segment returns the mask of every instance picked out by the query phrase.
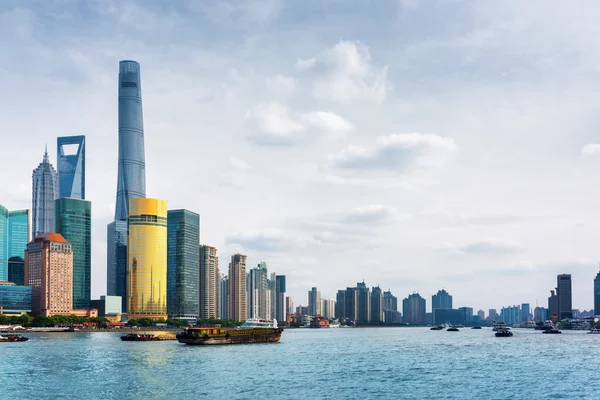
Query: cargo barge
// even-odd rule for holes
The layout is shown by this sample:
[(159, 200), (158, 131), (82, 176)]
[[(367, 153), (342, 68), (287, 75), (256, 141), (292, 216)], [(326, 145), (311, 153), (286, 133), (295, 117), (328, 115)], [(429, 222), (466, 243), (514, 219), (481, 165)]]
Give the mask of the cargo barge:
[(199, 327), (186, 328), (184, 332), (177, 335), (177, 340), (181, 343), (192, 345), (213, 345), (236, 344), (270, 343), (279, 342), (284, 328), (278, 328), (276, 319), (272, 322), (258, 319), (249, 319), (243, 326), (232, 329), (222, 328), (220, 324), (208, 325), (203, 325)]

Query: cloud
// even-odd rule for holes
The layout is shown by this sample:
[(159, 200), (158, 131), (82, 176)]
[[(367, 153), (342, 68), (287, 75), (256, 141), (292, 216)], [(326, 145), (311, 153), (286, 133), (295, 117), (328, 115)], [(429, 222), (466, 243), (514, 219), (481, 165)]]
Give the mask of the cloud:
[(244, 170), (252, 169), (251, 168), (251, 166), (245, 161), (241, 159), (231, 156), (230, 161), (233, 167), (237, 169)]
[(360, 42), (346, 41), (342, 40), (324, 53), (324, 63), (330, 69), (327, 76), (316, 81), (313, 87), (313, 96), (318, 99), (324, 99), (342, 103), (349, 103), (358, 99), (380, 103), (384, 100), (391, 85), (387, 78), (387, 67), (377, 67), (372, 64), (369, 48)]
[(585, 145), (581, 150), (581, 154), (584, 156), (595, 156), (599, 154), (600, 154), (600, 144), (592, 143)]
[(294, 245), (294, 244), (281, 230), (268, 230), (264, 231), (248, 231), (232, 235), (226, 238), (226, 244), (241, 246), (246, 251), (272, 252), (289, 251)]
[(316, 58), (312, 57), (314, 58), (304, 59), (298, 59), (295, 65), (296, 70), (298, 71), (302, 71), (307, 70), (313, 67), (316, 63)]
[(403, 172), (415, 166), (420, 167), (430, 167), (443, 166), (451, 154), (459, 148), (452, 138), (439, 136), (434, 134), (411, 133), (409, 134), (394, 134), (377, 138), (375, 146), (363, 146), (351, 145), (337, 154), (329, 155), (327, 159), (330, 165), (337, 168), (347, 170), (395, 171)]
[(456, 249), (459, 253), (463, 253), (475, 255), (504, 255), (514, 253), (520, 251), (519, 247), (511, 243), (504, 242), (492, 240), (486, 240), (482, 241), (477, 241), (466, 244)]
[(344, 135), (354, 128), (351, 123), (335, 113), (323, 111), (314, 111), (302, 115), (302, 120), (314, 128), (327, 132), (339, 135)]
[(377, 204), (374, 204), (356, 208), (343, 217), (342, 222), (352, 224), (377, 225), (390, 223), (395, 221), (399, 218), (405, 218), (409, 216), (405, 214), (400, 214), (396, 208), (389, 206)]
[(266, 77), (266, 84), (268, 89), (275, 92), (288, 92), (294, 90), (296, 86), (296, 79), (292, 77), (281, 75), (283, 74), (278, 74), (271, 77)]

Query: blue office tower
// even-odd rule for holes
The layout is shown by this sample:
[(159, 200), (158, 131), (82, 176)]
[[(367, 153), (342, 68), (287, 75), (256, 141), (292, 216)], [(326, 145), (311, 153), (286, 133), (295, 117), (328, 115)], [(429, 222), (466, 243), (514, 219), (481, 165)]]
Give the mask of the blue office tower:
[(59, 198), (85, 199), (85, 136), (79, 136), (57, 137), (57, 160), (59, 189)]
[(146, 198), (145, 173), (145, 160), (142, 103), (141, 90), (140, 67), (136, 61), (120, 61), (118, 97), (118, 132), (119, 136), (118, 157), (118, 175), (115, 220), (126, 220), (128, 216), (128, 202), (130, 198)]
[(16, 268), (24, 268), (24, 263), (20, 262), (23, 258), (26, 247), (29, 240), (29, 210), (9, 211), (0, 204), (0, 281), (7, 281), (9, 274), (9, 266)]

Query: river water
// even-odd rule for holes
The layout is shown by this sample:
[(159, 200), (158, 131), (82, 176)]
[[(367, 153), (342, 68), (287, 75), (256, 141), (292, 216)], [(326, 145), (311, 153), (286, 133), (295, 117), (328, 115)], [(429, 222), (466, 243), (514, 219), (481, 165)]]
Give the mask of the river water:
[(584, 332), (564, 332), (560, 335), (544, 335), (539, 331), (516, 329), (512, 338), (496, 338), (490, 328), (479, 330), (463, 329), (459, 332), (431, 331), (427, 328), (351, 328), (347, 329), (289, 329), (284, 332), (280, 343), (230, 346), (186, 346), (175, 341), (153, 342), (121, 342), (117, 333), (32, 333), (27, 343), (0, 343), (0, 399), (377, 399), (597, 399), (600, 395), (600, 335), (589, 335)]

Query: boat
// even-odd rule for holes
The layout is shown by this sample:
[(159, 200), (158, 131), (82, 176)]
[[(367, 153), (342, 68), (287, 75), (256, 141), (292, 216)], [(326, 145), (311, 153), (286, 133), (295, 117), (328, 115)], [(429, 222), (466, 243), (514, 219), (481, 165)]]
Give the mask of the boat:
[(474, 326), (470, 329), (482, 329), (482, 327), (480, 326)]
[(448, 328), (447, 331), (453, 331), (451, 332), (459, 331), (459, 328), (455, 326), (452, 326)]
[(592, 328), (591, 330), (586, 333), (590, 334), (600, 334), (600, 328)]
[(554, 327), (550, 327), (549, 329), (543, 330), (542, 334), (561, 334), (562, 332)]
[(497, 331), (502, 329), (506, 329), (507, 327), (506, 323), (501, 321), (497, 321), (493, 323), (493, 331)]
[(194, 327), (186, 328), (183, 333), (177, 334), (177, 340), (181, 343), (192, 345), (204, 345), (237, 344), (270, 343), (279, 342), (284, 328), (278, 328), (276, 320), (270, 321), (259, 319), (249, 319), (242, 326), (233, 329), (229, 328), (222, 328), (220, 324), (203, 325), (199, 327)]
[(30, 339), (27, 337), (13, 334), (9, 334), (7, 335), (1, 335), (0, 338), (0, 342), (22, 342), (27, 341)]
[(444, 328), (444, 326), (442, 325), (436, 325), (438, 326), (434, 326), (429, 329), (431, 330), (443, 330)]
[(505, 328), (498, 328), (495, 333), (495, 336), (498, 337), (512, 337), (513, 335), (512, 331), (507, 327), (503, 327)]
[(129, 333), (120, 337), (122, 341), (152, 341), (171, 340), (175, 340), (176, 338), (174, 334), (168, 333), (151, 334), (143, 333)]

